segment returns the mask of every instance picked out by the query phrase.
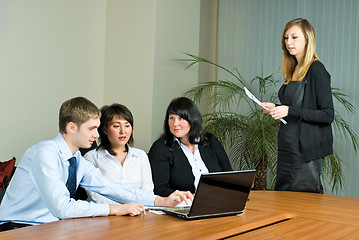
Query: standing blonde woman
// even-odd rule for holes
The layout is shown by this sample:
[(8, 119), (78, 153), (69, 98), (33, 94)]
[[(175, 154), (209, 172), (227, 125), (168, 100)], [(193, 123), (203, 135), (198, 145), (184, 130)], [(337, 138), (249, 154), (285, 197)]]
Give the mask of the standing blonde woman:
[(272, 103), (265, 102), (261, 105), (266, 108), (265, 112), (271, 115), (275, 119), (283, 118), (288, 122), (287, 125), (281, 123), (278, 134), (278, 155), (277, 176), (275, 189), (285, 191), (299, 191), (323, 193), (323, 188), (320, 178), (324, 157), (332, 154), (332, 149), (333, 139), (331, 125), (334, 118), (334, 112), (330, 81), (330, 76), (316, 54), (316, 43), (314, 30), (312, 26), (306, 19), (299, 18), (289, 21), (286, 25), (282, 34), (281, 45), (283, 51), (282, 64), (282, 70), (285, 80), (278, 93), (280, 105), (276, 105)]

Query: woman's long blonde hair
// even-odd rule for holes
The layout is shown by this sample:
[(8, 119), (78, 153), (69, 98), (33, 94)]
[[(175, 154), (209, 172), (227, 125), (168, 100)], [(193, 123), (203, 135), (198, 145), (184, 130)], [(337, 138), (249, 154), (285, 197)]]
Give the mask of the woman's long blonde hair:
[(308, 20), (302, 18), (298, 18), (288, 22), (285, 27), (282, 34), (281, 41), (281, 46), (283, 51), (282, 64), (282, 72), (287, 82), (293, 80), (292, 78), (295, 68), (298, 63), (295, 56), (291, 55), (290, 54), (287, 49), (284, 36), (286, 31), (291, 27), (297, 24), (301, 29), (303, 33), (306, 40), (305, 52), (303, 62), (299, 67), (298, 72), (298, 79), (294, 79), (301, 81), (303, 80), (309, 68), (313, 61), (318, 60), (318, 57), (316, 51), (316, 42), (314, 29)]

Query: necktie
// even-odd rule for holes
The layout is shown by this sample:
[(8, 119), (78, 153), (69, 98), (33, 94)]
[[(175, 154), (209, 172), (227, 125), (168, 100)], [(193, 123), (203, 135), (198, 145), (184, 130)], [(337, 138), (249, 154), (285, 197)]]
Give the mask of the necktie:
[(77, 158), (73, 157), (69, 159), (70, 165), (69, 164), (68, 174), (68, 178), (66, 183), (66, 187), (67, 187), (70, 193), (70, 197), (73, 198), (75, 198), (76, 192), (76, 172), (77, 164), (76, 159)]

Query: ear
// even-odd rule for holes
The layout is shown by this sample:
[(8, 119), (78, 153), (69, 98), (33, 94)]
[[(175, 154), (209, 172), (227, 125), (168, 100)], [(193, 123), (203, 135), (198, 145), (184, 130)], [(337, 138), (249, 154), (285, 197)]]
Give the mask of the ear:
[[(102, 131), (106, 136), (107, 134), (107, 128), (106, 130), (107, 126), (105, 127), (106, 126), (101, 126), (101, 130), (104, 130)], [(98, 131), (100, 131), (100, 127), (99, 126)]]
[(66, 127), (67, 133), (75, 133), (73, 132), (77, 131), (77, 125), (75, 123), (71, 122), (69, 122)]

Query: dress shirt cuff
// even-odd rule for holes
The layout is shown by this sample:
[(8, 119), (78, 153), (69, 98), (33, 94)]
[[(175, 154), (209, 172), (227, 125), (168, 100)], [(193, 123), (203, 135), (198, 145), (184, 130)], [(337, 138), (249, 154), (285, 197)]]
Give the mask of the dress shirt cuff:
[(158, 195), (149, 194), (145, 194), (143, 197), (143, 205), (148, 206), (154, 206), (155, 204), (155, 200), (157, 196)]
[(94, 215), (95, 216), (109, 216), (110, 212), (110, 208), (109, 204), (100, 204), (96, 203), (96, 209)]

